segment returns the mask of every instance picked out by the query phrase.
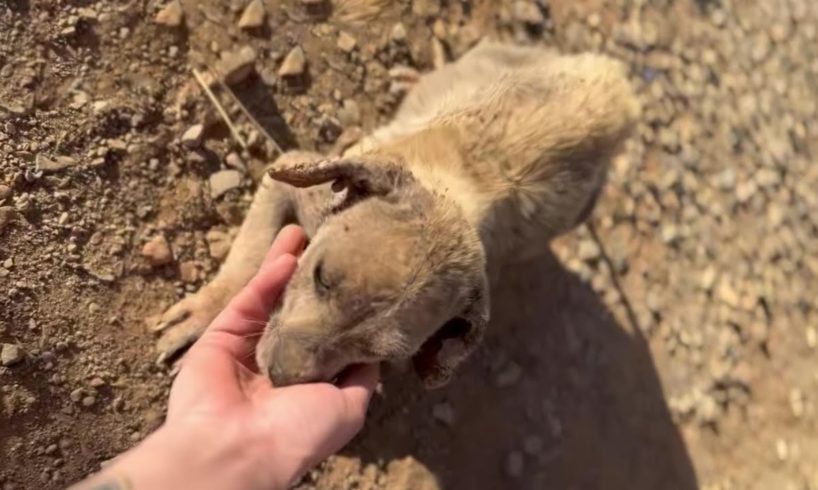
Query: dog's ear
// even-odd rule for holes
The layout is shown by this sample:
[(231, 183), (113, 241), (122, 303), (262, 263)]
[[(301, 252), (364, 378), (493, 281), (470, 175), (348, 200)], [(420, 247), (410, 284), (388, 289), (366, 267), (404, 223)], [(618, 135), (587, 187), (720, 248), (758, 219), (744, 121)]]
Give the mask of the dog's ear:
[(306, 187), (333, 182), (333, 192), (344, 193), (347, 201), (375, 195), (385, 196), (413, 178), (404, 168), (388, 158), (372, 156), (349, 158), (326, 158), (316, 154), (304, 152), (290, 152), (279, 158), (267, 172), (272, 179), (298, 187)]
[(442, 387), (449, 382), (458, 366), (475, 350), (480, 343), (488, 326), (489, 316), (489, 301), (487, 279), (483, 277), (480, 284), (472, 293), (468, 299), (467, 305), (461, 313), (448, 321), (429, 338), (412, 358), (415, 371), (427, 389)]

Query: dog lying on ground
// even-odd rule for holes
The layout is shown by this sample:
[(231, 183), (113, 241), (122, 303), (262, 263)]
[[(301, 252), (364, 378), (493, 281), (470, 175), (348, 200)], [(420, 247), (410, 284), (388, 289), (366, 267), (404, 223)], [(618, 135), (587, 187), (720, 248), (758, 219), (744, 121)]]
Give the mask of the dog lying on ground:
[(543, 48), (521, 47), (484, 41), (456, 62), (421, 77), (404, 100), (393, 121), (335, 159), (301, 151), (281, 155), (264, 178), (228, 256), (215, 279), (196, 294), (181, 301), (165, 312), (155, 330), (163, 332), (157, 347), (166, 358), (193, 341), (255, 273), (279, 228), (294, 221), (304, 227), (311, 240), (277, 310), (271, 316), (257, 348), (257, 365), (277, 385), (331, 380), (350, 364), (411, 358), (418, 375), (428, 388), (446, 384), (457, 367), (478, 344), (489, 320), (491, 289), (499, 287), (495, 275), (505, 264), (543, 254), (552, 239), (586, 220), (604, 183), (609, 161), (629, 135), (638, 110), (621, 64), (594, 53), (564, 57)]

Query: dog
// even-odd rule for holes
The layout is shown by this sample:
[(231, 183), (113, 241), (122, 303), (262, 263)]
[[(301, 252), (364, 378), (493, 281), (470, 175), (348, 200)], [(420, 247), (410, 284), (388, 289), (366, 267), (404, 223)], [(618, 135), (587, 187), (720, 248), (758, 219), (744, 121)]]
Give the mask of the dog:
[(191, 343), (255, 273), (279, 228), (294, 221), (305, 229), (310, 241), (276, 311), (271, 315), (257, 346), (256, 363), (276, 386), (333, 379), (350, 364), (409, 359), (426, 388), (444, 386), (479, 343), (489, 322), (491, 290), (498, 287), (497, 272), (505, 265), (544, 253), (553, 238), (574, 228), (588, 217), (605, 182), (608, 165), (630, 134), (639, 110), (623, 64), (598, 54), (561, 55), (548, 49), (483, 41), (457, 61), (421, 77), (406, 96), (391, 123), (373, 132), (337, 158), (297, 151), (284, 154), (273, 163), (262, 182), (224, 264), (212, 282), (166, 311), (157, 326), (161, 356), (166, 358)]

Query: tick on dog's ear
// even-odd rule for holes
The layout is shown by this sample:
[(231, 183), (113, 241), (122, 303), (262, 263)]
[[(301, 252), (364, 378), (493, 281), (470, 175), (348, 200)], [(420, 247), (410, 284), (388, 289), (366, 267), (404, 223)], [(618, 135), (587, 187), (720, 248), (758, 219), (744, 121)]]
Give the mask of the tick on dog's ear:
[(333, 190), (349, 189), (355, 196), (374, 195), (386, 195), (412, 178), (408, 172), (397, 164), (387, 159), (382, 160), (378, 157), (326, 158), (315, 154), (303, 152), (291, 152), (278, 159), (268, 171), (269, 176), (275, 180), (299, 187), (307, 187), (334, 181)]

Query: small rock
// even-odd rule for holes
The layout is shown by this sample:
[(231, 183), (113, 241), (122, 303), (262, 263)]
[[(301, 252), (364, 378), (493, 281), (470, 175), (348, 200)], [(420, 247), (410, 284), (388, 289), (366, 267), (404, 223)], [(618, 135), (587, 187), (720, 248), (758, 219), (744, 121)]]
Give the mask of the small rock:
[(454, 411), (451, 405), (447, 402), (443, 402), (437, 404), (433, 406), (432, 413), (433, 418), (438, 421), (447, 426), (450, 426), (454, 423), (455, 417)]
[(97, 115), (104, 112), (111, 106), (111, 102), (107, 100), (100, 100), (93, 102), (91, 106), (93, 114)]
[(167, 264), (173, 261), (173, 254), (167, 239), (162, 235), (157, 235), (145, 244), (142, 250), (142, 254), (149, 262), (152, 266), (159, 266)]
[(805, 335), (807, 346), (813, 350), (818, 345), (818, 333), (814, 327), (807, 327)]
[(243, 160), (240, 155), (234, 152), (232, 152), (225, 157), (225, 164), (231, 168), (242, 172), (246, 172), (246, 166)]
[(432, 32), (436, 38), (442, 41), (446, 39), (447, 35), (447, 31), (445, 23), (441, 19), (437, 19), (434, 23), (432, 27)]
[(0, 231), (4, 231), (3, 230), (7, 224), (18, 220), (20, 216), (18, 212), (14, 207), (8, 206), (0, 207)]
[(748, 181), (739, 183), (736, 187), (735, 193), (737, 199), (741, 204), (745, 203), (757, 192), (757, 188), (756, 184), (754, 180), (750, 180)]
[(0, 365), (8, 367), (14, 365), (20, 362), (24, 359), (25, 355), (22, 349), (18, 345), (14, 344), (5, 343), (0, 345)]
[(51, 455), (56, 453), (58, 449), (58, 448), (57, 444), (52, 444), (48, 446), (47, 446), (44, 452), (45, 455)]
[(82, 388), (77, 388), (70, 393), (70, 398), (73, 402), (78, 403), (82, 400), (84, 392), (83, 392)]
[(404, 24), (399, 22), (394, 25), (390, 33), (390, 40), (396, 43), (401, 43), (405, 42), (408, 36), (406, 28)]
[(200, 146), (202, 142), (204, 133), (204, 128), (203, 124), (195, 124), (186, 130), (181, 137), (181, 142), (186, 146), (191, 149), (196, 148)]
[(211, 197), (215, 199), (221, 196), (231, 190), (240, 186), (242, 177), (238, 171), (234, 170), (222, 170), (211, 175), (209, 179)]
[(45, 155), (38, 154), (36, 158), (36, 167), (46, 173), (59, 171), (76, 165), (76, 159), (66, 156), (58, 156), (53, 159), (43, 156)]
[(503, 388), (515, 385), (521, 378), (523, 374), (521, 366), (515, 362), (511, 362), (501, 371), (497, 375), (495, 379), (495, 384), (499, 387)]
[(238, 27), (245, 29), (251, 29), (261, 27), (264, 23), (266, 16), (266, 11), (263, 2), (260, 0), (251, 0), (244, 11), (238, 22)]
[(296, 46), (287, 55), (278, 71), (279, 76), (284, 77), (297, 77), (303, 75), (306, 69), (306, 60), (304, 52), (301, 46)]
[(229, 235), (218, 230), (213, 229), (208, 231), (205, 236), (208, 246), (209, 252), (212, 258), (219, 260), (223, 259), (229, 252), (231, 244), (231, 239)]
[(106, 384), (104, 380), (100, 377), (96, 377), (92, 379), (91, 380), (89, 384), (94, 388), (100, 388), (105, 386)]
[(513, 16), (515, 20), (533, 26), (542, 26), (545, 22), (545, 18), (537, 5), (533, 1), (527, 0), (518, 0), (513, 5)]
[(706, 291), (710, 291), (714, 286), (717, 275), (716, 269), (712, 266), (708, 266), (701, 275), (700, 280), (700, 285), (702, 289)]
[(421, 17), (432, 17), (438, 15), (441, 9), (441, 2), (438, 0), (414, 0), (412, 3), (412, 13)]
[(802, 391), (798, 389), (792, 389), (789, 396), (790, 407), (793, 414), (796, 418), (802, 417), (804, 413), (805, 399), (804, 395)]
[(734, 189), (736, 182), (736, 175), (735, 170), (731, 168), (727, 168), (718, 175), (717, 180), (718, 186), (722, 189), (727, 190)]
[(219, 61), (216, 64), (216, 71), (224, 77), (224, 82), (228, 84), (236, 84), (245, 80), (254, 70), (257, 53), (251, 46), (243, 46), (237, 50), (221, 52)]
[(337, 45), (343, 52), (349, 53), (353, 51), (357, 45), (357, 41), (355, 37), (345, 31), (341, 31), (338, 36)]
[(2, 201), (6, 199), (11, 196), (12, 192), (11, 188), (10, 187), (6, 185), (0, 184), (0, 201)]
[(188, 283), (195, 283), (198, 279), (198, 268), (196, 262), (192, 261), (185, 261), (180, 264), (179, 268), (180, 278), (183, 282)]
[(512, 451), (506, 456), (505, 467), (506, 473), (512, 478), (518, 478), (522, 476), (523, 469), (524, 463), (524, 459), (523, 454), (518, 451)]
[(346, 99), (343, 103), (342, 107), (338, 112), (338, 118), (342, 126), (348, 127), (349, 126), (354, 126), (359, 124), (361, 120), (361, 113), (359, 105), (353, 99)]
[(528, 435), (524, 440), (523, 448), (525, 453), (530, 455), (535, 456), (542, 452), (544, 445), (543, 439), (536, 435)]
[(154, 20), (158, 24), (159, 24), (171, 27), (175, 27), (180, 26), (183, 20), (184, 14), (182, 7), (179, 0), (171, 0), (166, 6), (157, 13)]
[(719, 283), (717, 293), (720, 300), (726, 304), (732, 307), (738, 307), (739, 303), (739, 297), (737, 292), (730, 281), (727, 279), (722, 279)]
[(781, 462), (786, 461), (789, 457), (789, 447), (786, 441), (782, 439), (777, 439), (775, 448), (777, 457)]
[(600, 256), (601, 251), (599, 247), (596, 242), (591, 238), (581, 240), (578, 246), (577, 253), (580, 260), (587, 261), (594, 260)]
[(93, 406), (96, 402), (96, 398), (92, 395), (88, 395), (88, 396), (83, 397), (81, 402), (84, 407), (89, 407)]

